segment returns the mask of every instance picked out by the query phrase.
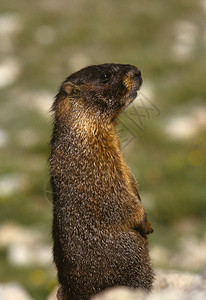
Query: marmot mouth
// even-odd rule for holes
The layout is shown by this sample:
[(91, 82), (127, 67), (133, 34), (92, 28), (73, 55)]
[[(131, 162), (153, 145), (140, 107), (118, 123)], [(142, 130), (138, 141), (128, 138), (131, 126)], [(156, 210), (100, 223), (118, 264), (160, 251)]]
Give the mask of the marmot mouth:
[(124, 78), (123, 82), (128, 91), (131, 91), (131, 94), (134, 91), (138, 91), (140, 88), (143, 82), (141, 74), (141, 71), (135, 68), (134, 70), (130, 70)]
[(136, 79), (133, 83), (134, 85), (134, 89), (135, 91), (139, 91), (142, 85), (143, 81), (142, 77), (140, 76), (138, 76), (137, 81)]
[[(125, 102), (125, 106), (124, 110), (125, 109), (136, 99), (138, 95), (138, 91), (139, 91), (142, 85), (143, 81), (141, 76), (141, 72), (140, 75), (139, 73), (136, 79), (135, 77), (135, 79), (131, 81), (133, 82), (130, 81), (130, 85), (132, 82), (132, 86), (133, 85)], [(127, 83), (128, 85), (128, 82), (124, 82)], [(131, 88), (131, 85), (130, 86)], [(128, 86), (127, 87), (128, 89)]]
[(128, 108), (128, 107), (136, 98), (138, 94), (137, 92), (139, 89), (140, 88), (136, 89), (130, 92), (130, 93), (125, 102), (124, 110)]

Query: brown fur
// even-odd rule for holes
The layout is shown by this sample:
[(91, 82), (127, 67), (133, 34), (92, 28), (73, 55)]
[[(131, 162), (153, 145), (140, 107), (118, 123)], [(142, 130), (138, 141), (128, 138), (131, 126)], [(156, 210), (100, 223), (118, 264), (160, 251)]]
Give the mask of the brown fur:
[(125, 162), (119, 146), (119, 140), (115, 128), (116, 119), (120, 112), (133, 101), (142, 82), (141, 75), (138, 69), (132, 65), (109, 64), (91, 66), (74, 73), (64, 81), (57, 95), (53, 105), (54, 117), (54, 128), (51, 143), (50, 169), (53, 192), (53, 219), (54, 261), (57, 267), (59, 280), (65, 299), (84, 300), (104, 289), (117, 285), (123, 285), (150, 291), (153, 279), (153, 273), (149, 256), (149, 248), (147, 234), (153, 231), (147, 219), (142, 202), (139, 196), (137, 184), (129, 168)]

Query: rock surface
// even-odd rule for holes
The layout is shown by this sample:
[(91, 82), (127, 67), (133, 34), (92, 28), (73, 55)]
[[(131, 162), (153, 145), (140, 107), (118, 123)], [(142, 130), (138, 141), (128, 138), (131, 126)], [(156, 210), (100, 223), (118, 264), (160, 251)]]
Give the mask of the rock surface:
[(43, 237), (42, 233), (34, 229), (29, 227), (25, 228), (19, 225), (12, 223), (7, 222), (0, 225), (0, 249), (6, 249), (7, 257), (8, 262), (12, 265), (19, 266), (32, 266), (30, 265), (48, 266), (52, 264), (52, 251), (50, 245), (44, 244)]
[(94, 300), (113, 300), (117, 299), (122, 300), (157, 300), (161, 299), (174, 300), (190, 300), (195, 299), (202, 300), (206, 299), (206, 278), (198, 274), (186, 273), (179, 272), (175, 271), (158, 271), (156, 275), (156, 281), (153, 290), (151, 294), (147, 294), (142, 291), (137, 291), (124, 287), (119, 287), (111, 289), (93, 297)]
[(22, 286), (16, 283), (5, 283), (7, 284), (0, 283), (0, 300), (32, 300), (32, 299), (28, 294), (22, 287)]
[[(92, 297), (92, 300), (154, 300), (166, 299), (169, 300), (193, 300), (191, 299), (200, 300), (206, 300), (206, 279), (203, 275), (191, 273), (183, 272), (171, 271), (166, 271), (158, 270), (156, 273), (156, 279), (153, 290), (151, 294), (146, 294), (144, 291), (131, 289), (126, 287), (117, 287), (110, 289)], [(56, 289), (50, 296), (47, 300), (56, 300)], [(62, 298), (57, 300), (63, 300)]]

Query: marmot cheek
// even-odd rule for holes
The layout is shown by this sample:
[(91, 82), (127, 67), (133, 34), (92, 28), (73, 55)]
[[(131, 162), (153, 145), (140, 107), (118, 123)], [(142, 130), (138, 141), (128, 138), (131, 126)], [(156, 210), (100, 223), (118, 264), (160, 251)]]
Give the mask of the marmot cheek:
[(128, 90), (128, 91), (132, 90), (134, 84), (133, 83), (133, 82), (130, 77), (126, 76), (128, 77), (125, 77), (124, 81), (123, 79), (123, 82), (125, 86)]

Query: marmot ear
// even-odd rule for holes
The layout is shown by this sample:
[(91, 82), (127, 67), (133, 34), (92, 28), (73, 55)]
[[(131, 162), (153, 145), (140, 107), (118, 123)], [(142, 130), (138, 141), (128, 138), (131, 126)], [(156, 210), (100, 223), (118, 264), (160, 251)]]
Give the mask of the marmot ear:
[(74, 84), (70, 82), (67, 82), (63, 84), (63, 88), (68, 95), (76, 98), (77, 96), (77, 98), (80, 97), (80, 88)]

